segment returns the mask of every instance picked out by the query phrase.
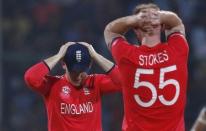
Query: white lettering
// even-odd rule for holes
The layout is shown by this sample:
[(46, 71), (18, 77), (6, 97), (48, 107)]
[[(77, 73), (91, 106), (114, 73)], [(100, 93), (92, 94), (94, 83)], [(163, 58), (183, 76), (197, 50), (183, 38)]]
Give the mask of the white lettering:
[(66, 104), (65, 103), (61, 103), (61, 106), (60, 109), (61, 107), (60, 111), (61, 109), (61, 114), (65, 114), (65, 106)]
[(164, 52), (159, 52), (155, 54), (143, 55), (139, 55), (139, 65), (144, 66), (149, 66), (147, 65), (151, 66), (157, 64), (163, 63), (169, 60), (169, 56), (166, 50), (162, 51)]
[(154, 60), (154, 55), (150, 54), (149, 57), (149, 58), (148, 62), (150, 66), (153, 65), (153, 61), (154, 63), (153, 58)]
[(77, 115), (89, 113), (93, 112), (94, 110), (92, 102), (85, 102), (87, 103), (75, 104), (70, 104), (64, 103), (60, 103), (60, 113), (64, 115), (68, 114)]
[(144, 60), (143, 55), (140, 55), (139, 58), (139, 63), (141, 66), (144, 65)]

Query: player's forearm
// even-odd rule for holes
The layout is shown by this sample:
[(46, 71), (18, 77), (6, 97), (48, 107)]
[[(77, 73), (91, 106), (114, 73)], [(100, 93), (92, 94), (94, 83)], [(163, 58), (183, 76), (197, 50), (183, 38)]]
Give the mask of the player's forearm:
[(136, 20), (135, 22), (133, 17), (135, 16), (125, 16), (127, 17), (123, 17), (115, 20), (109, 23), (106, 27), (104, 31), (104, 34), (105, 40), (108, 46), (110, 46), (111, 42), (112, 42), (113, 38), (120, 36), (122, 37), (128, 30), (134, 27), (137, 22)]
[(67, 42), (66, 44), (62, 45), (58, 53), (57, 54), (46, 59), (43, 61), (46, 63), (50, 70), (52, 70), (57, 63), (62, 59), (63, 59), (63, 58), (65, 55), (68, 47), (76, 43), (74, 42)]
[(93, 57), (93, 58), (98, 65), (106, 72), (110, 71), (113, 67), (114, 65), (114, 63), (100, 55), (101, 54), (96, 53)]
[(53, 56), (48, 58), (43, 61), (46, 63), (50, 70), (52, 70), (57, 63), (61, 60), (61, 57), (59, 55), (55, 55)]
[(169, 11), (160, 11), (160, 20), (162, 24), (164, 24), (166, 29), (171, 29), (177, 26), (182, 25), (182, 20), (177, 16), (178, 15), (174, 13)]
[(201, 123), (196, 123), (196, 125), (190, 130), (193, 131), (205, 131), (206, 127), (206, 125), (205, 125)]
[(135, 24), (134, 21), (131, 21), (132, 17), (133, 16), (125, 16), (127, 17), (123, 17), (115, 20), (111, 22), (106, 26), (105, 30), (108, 31), (119, 34), (124, 35), (124, 33), (126, 33), (129, 29), (133, 27), (133, 24)]
[(205, 131), (206, 127), (206, 107), (202, 108), (202, 109), (196, 121), (195, 122), (195, 123), (192, 128), (191, 131)]

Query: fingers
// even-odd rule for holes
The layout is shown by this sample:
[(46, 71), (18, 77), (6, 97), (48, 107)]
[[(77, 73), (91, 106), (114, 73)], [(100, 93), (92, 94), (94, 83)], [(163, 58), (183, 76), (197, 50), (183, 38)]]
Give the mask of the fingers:
[(158, 12), (151, 12), (150, 14), (151, 24), (155, 26), (158, 25), (160, 25), (161, 24), (160, 19), (160, 13)]
[(82, 45), (88, 48), (89, 51), (91, 56), (92, 56), (96, 53), (94, 49), (91, 44), (89, 44), (85, 42), (68, 42), (63, 45), (61, 47), (58, 54), (59, 56), (64, 57), (64, 56), (66, 53), (68, 47), (72, 45), (77, 43)]
[(83, 45), (87, 47), (89, 51), (90, 55), (92, 58), (97, 54), (92, 45), (85, 42), (78, 42), (78, 43)]
[(65, 55), (68, 47), (76, 43), (74, 42), (68, 42), (66, 43), (60, 47), (60, 49), (57, 55), (59, 56), (57, 57), (63, 58)]
[(85, 42), (78, 42), (78, 43), (83, 45), (87, 47), (89, 47), (91, 45)]
[(142, 12), (139, 14), (142, 22), (142, 25), (152, 25), (157, 26), (155, 25), (160, 25), (160, 15), (159, 11), (157, 11), (151, 10), (153, 11), (148, 11)]
[(78, 42), (78, 43), (83, 45), (87, 47), (90, 52), (94, 50), (92, 45), (85, 42)]
[(65, 45), (65, 49), (66, 48), (76, 43), (74, 42), (68, 42), (63, 45)]

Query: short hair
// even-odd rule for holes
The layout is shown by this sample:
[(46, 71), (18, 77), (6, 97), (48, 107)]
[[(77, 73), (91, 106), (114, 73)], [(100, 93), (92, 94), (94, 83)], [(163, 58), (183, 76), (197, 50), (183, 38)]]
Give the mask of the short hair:
[(137, 13), (141, 12), (141, 10), (148, 8), (153, 8), (159, 10), (160, 10), (159, 6), (153, 3), (149, 3), (147, 4), (141, 4), (136, 6), (133, 10), (133, 14), (139, 14)]

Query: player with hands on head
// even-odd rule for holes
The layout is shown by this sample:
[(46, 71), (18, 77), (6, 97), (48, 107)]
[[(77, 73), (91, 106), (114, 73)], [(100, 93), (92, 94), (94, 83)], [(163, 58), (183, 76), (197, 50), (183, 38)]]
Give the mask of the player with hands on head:
[[(185, 29), (181, 19), (174, 12), (161, 10), (156, 4), (150, 3), (148, 4), (142, 4), (136, 6), (132, 15), (119, 18), (109, 23), (106, 27), (104, 33), (106, 43), (111, 52), (114, 59), (119, 69), (122, 78), (123, 84), (122, 88), (123, 92), (125, 117), (123, 126), (123, 130), (130, 131), (185, 131), (184, 114), (186, 99), (187, 80), (188, 76), (187, 66), (189, 49), (185, 36)], [(133, 30), (141, 44), (139, 46), (130, 44), (126, 39), (125, 35), (129, 30)], [(166, 42), (162, 42), (160, 37), (163, 30), (167, 38)]]
[[(113, 63), (102, 56), (95, 51), (92, 46), (87, 43), (83, 42), (69, 42), (63, 45), (62, 45), (58, 53), (46, 59), (42, 62), (37, 63), (28, 69), (25, 74), (25, 81), (27, 85), (37, 92), (43, 96), (48, 118), (48, 131), (69, 131), (67, 130), (75, 131), (102, 131), (101, 116), (101, 96), (106, 93), (116, 92), (120, 92), (121, 90), (120, 84), (118, 80), (112, 79), (118, 76), (118, 71), (117, 67)], [(107, 73), (105, 74), (94, 74), (88, 75), (87, 72), (90, 68), (93, 60)], [(52, 70), (59, 61), (63, 63), (62, 65), (65, 70), (65, 74), (56, 76), (49, 75), (50, 70)]]

